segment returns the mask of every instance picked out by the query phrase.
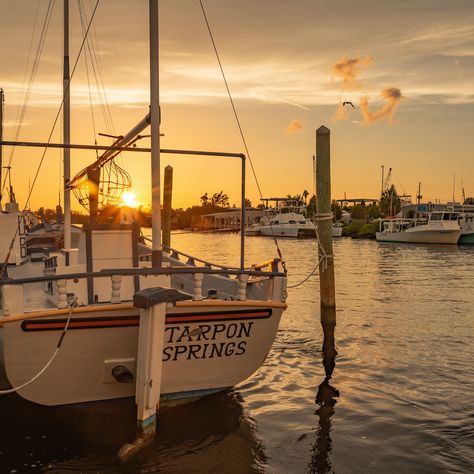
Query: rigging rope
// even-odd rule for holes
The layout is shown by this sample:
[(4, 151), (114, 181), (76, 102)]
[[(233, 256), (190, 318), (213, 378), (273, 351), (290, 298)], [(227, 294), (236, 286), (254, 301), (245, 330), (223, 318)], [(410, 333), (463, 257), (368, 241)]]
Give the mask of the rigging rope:
[[(100, 0), (97, 0), (88, 26), (86, 31), (73, 67), (68, 84), (67, 89), (65, 93), (68, 91), (73, 78), (81, 55), (94, 17)], [(46, 146), (44, 150), (29, 193), (26, 201), (25, 208), (28, 204), (40, 171), (48, 148)], [(62, 109), (64, 104), (64, 96), (63, 96), (50, 133), (47, 142), (49, 144), (55, 129), (58, 120)]]
[[(14, 137), (14, 141), (18, 141), (27, 107), (38, 68), (44, 45), (52, 14), (55, 0), (50, 0), (47, 8), (34, 59), (31, 71), (26, 89), (23, 93), (22, 98), (17, 110), (16, 121), (16, 127)], [(31, 36), (27, 59), (24, 73), (23, 84), (24, 86), (30, 59), (31, 51), (35, 32), (38, 13), (40, 2), (37, 2), (37, 6), (35, 14), (33, 30)], [(13, 160), (16, 147), (13, 147), (10, 152), (9, 160), (7, 168), (10, 168)], [(5, 188), (7, 176), (6, 175), (3, 183), (0, 183), (2, 190)]]
[[(95, 145), (97, 145), (97, 141), (96, 137), (97, 137), (94, 112), (92, 100), (91, 87), (89, 74), (89, 70), (87, 54), (85, 54), (84, 57), (85, 61), (87, 81), (88, 85), (89, 100), (92, 122), (93, 136)], [(84, 18), (85, 14), (83, 11), (82, 1), (78, 0), (77, 3), (80, 15), (81, 27), (84, 35), (85, 27), (85, 22)], [(95, 151), (96, 155), (96, 159), (100, 158), (97, 149)], [(89, 40), (87, 43), (89, 52), (90, 53)], [(92, 57), (91, 60), (92, 63)]]
[[(97, 0), (89, 23), (82, 42), (73, 67), (67, 89), (65, 93), (67, 92), (69, 88), (76, 69), (88, 34), (100, 0)], [(48, 148), (45, 147), (32, 184), (29, 191), (25, 205), (23, 210), (27, 210), (32, 193)], [(15, 240), (19, 232), (19, 225), (18, 225), (11, 242), (9, 250), (0, 270), (0, 277), (2, 279), (7, 267), (9, 258), (14, 245)], [(62, 109), (64, 104), (64, 94), (56, 116), (50, 133), (47, 142), (49, 144), (53, 134)]]
[(0, 395), (2, 395), (14, 393), (29, 385), (40, 377), (48, 368), (52, 363), (56, 357), (60, 349), (65, 336), (68, 329), (74, 308), (77, 306), (77, 297), (69, 305), (70, 309), (66, 323), (61, 335), (58, 341), (56, 348), (50, 358), (41, 370), (28, 381), (16, 387), (9, 389), (4, 390), (0, 390)]
[[(233, 112), (240, 134), (252, 171), (259, 193), (261, 199), (263, 199), (263, 195), (253, 164), (250, 153), (237, 112), (223, 68), (217, 48), (212, 32), (204, 7), (202, 0), (199, 0), (201, 8), (210, 38), (223, 79), (231, 105)], [(280, 258), (283, 269), (287, 274), (287, 268), (272, 225), (270, 225), (272, 232), (272, 237), (277, 249), (278, 254)]]

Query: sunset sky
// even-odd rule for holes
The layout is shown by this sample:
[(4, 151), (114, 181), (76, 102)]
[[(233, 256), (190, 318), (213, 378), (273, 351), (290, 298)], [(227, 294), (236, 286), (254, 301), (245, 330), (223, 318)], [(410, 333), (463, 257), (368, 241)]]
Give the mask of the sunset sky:
[[(381, 164), (393, 168), (392, 181), (399, 191), (415, 196), (421, 180), (423, 200), (451, 200), (455, 174), (455, 198), (460, 201), (462, 184), (467, 196), (474, 196), (474, 8), (473, 0), (401, 0), (394, 2), (375, 0), (251, 0), (203, 0), (264, 197), (313, 192), (312, 156), (315, 152), (315, 130), (323, 124), (331, 128), (332, 198), (378, 198), (381, 186)], [(244, 149), (197, 0), (161, 0), (160, 5), (160, 57), (163, 148), (175, 148), (243, 152)], [(148, 2), (144, 0), (100, 0), (91, 35), (97, 55), (96, 71), (104, 86), (110, 114), (104, 117), (104, 94), (98, 89), (90, 61), (81, 57), (71, 85), (72, 113), (72, 143), (94, 143), (89, 85), (96, 132), (125, 134), (147, 113), (149, 101), (148, 74)], [(5, 90), (4, 139), (14, 139), (22, 102), (49, 0), (1, 0), (0, 59), (0, 86)], [(62, 96), (62, 1), (56, 0), (40, 61), (18, 139), (32, 141), (47, 141)], [(162, 166), (174, 166), (174, 208), (198, 204), (201, 194), (225, 190), (232, 203), (239, 203), (240, 171), (238, 159), (162, 157)], [(31, 208), (56, 205), (60, 186), (60, 152), (49, 149), (33, 193)], [(13, 154), (12, 173), (13, 183), (22, 208), (42, 153), (39, 149), (17, 148)], [(141, 203), (150, 204), (149, 156), (129, 152), (117, 161), (132, 174), (134, 192)], [(82, 39), (78, 2), (71, 2), (71, 65), (75, 62)], [(72, 151), (72, 176), (95, 159), (96, 154)], [(249, 165), (247, 176), (247, 196), (257, 205), (260, 197)], [(89, 19), (96, 0), (81, 0), (86, 15)], [(59, 122), (51, 141), (60, 142), (61, 127)], [(11, 148), (4, 148), (4, 166), (11, 160)], [(110, 144), (110, 139), (98, 137), (99, 144)], [(348, 104), (342, 109), (342, 101), (352, 101), (354, 109)], [(30, 64), (26, 67), (32, 37)]]

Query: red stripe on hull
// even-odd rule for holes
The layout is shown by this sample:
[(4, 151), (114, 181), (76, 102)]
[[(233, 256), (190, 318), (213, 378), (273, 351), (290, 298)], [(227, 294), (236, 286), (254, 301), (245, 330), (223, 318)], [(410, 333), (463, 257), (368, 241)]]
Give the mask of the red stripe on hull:
[[(265, 319), (270, 317), (272, 313), (272, 309), (266, 309), (257, 311), (252, 310), (235, 312), (229, 311), (204, 313), (185, 313), (171, 314), (166, 317), (166, 324), (187, 323), (199, 323), (223, 321), (259, 319)], [(71, 320), (68, 328), (69, 330), (84, 329), (95, 329), (127, 327), (137, 327), (139, 324), (139, 316), (129, 316), (120, 318), (114, 317), (106, 317), (75, 319)], [(38, 320), (30, 321), (26, 320), (21, 323), (22, 330), (27, 332), (33, 331), (64, 330), (67, 320), (65, 319), (59, 319), (57, 320)]]

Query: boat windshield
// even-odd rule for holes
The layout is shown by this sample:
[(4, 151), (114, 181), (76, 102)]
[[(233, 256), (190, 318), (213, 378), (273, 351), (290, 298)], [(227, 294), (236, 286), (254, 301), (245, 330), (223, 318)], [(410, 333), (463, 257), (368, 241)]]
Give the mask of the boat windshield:
[(431, 213), (430, 220), (434, 221), (432, 220), (443, 220), (443, 213), (433, 213), (432, 215)]

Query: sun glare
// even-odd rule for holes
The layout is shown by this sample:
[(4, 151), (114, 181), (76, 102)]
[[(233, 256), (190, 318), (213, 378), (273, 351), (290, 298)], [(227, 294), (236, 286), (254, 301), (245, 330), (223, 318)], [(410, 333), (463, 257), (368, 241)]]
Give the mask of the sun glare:
[(121, 199), (122, 201), (121, 206), (126, 206), (132, 208), (136, 208), (140, 205), (139, 204), (136, 200), (136, 195), (132, 192), (126, 192), (122, 194)]

